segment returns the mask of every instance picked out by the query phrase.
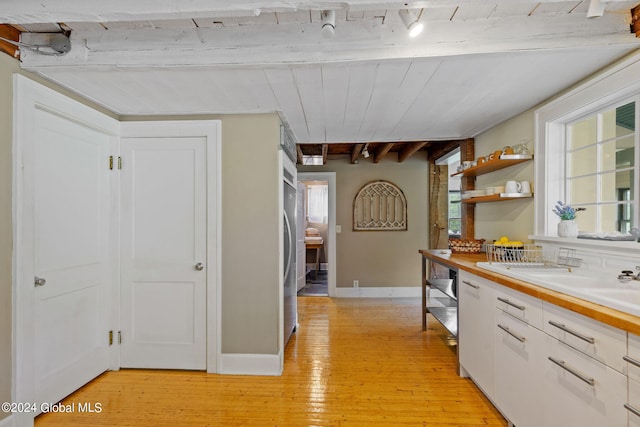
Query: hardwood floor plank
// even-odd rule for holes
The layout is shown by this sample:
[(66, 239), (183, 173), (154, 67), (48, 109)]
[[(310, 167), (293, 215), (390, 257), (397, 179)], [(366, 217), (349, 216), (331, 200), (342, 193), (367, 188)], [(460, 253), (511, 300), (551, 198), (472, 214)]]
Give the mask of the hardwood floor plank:
[(36, 427), (87, 426), (187, 426), (321, 426), (325, 427), (388, 426), (507, 426), (506, 422), (470, 380), (458, 377), (455, 350), (447, 345), (448, 333), (434, 320), (430, 318), (427, 331), (421, 331), (420, 299), (333, 299), (317, 297), (299, 297), (299, 326), (286, 350), (284, 374), (280, 377), (210, 375), (203, 372), (180, 371), (126, 370), (105, 373), (64, 400), (63, 404), (101, 403), (101, 413), (49, 413), (36, 417)]

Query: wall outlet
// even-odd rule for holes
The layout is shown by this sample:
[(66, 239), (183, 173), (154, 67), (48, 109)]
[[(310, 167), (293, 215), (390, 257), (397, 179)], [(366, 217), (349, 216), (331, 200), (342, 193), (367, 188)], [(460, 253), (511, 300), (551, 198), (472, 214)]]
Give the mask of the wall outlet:
[(341, 233), (341, 225), (336, 225), (335, 228), (335, 232), (337, 233)]
[(353, 286), (354, 288), (358, 288), (359, 286), (359, 281), (357, 280), (353, 280)]

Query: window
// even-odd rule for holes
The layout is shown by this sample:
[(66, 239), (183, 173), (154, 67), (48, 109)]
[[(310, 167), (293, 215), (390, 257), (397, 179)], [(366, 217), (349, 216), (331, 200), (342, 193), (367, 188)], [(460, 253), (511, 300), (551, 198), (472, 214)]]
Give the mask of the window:
[(567, 141), (565, 154), (566, 170), (565, 181), (567, 202), (573, 206), (586, 208), (586, 211), (580, 213), (577, 222), (581, 230), (600, 232), (628, 232), (634, 225), (632, 215), (637, 174), (635, 164), (637, 135), (635, 123), (636, 109), (636, 101), (631, 101), (618, 106), (610, 107), (567, 124)]
[(448, 221), (449, 237), (460, 237), (461, 233), (461, 192), (458, 188), (458, 190), (449, 190), (449, 197), (448, 202), (449, 210)]
[[(536, 135), (535, 158), (536, 173), (535, 178), (536, 197), (534, 201), (534, 232), (537, 239), (556, 236), (558, 219), (551, 211), (558, 200), (587, 209), (577, 215), (578, 229), (583, 232), (626, 233), (634, 227), (640, 227), (640, 191), (639, 187), (640, 137), (638, 126), (640, 115), (640, 53), (635, 53), (539, 108), (535, 112), (535, 131)], [(612, 243), (610, 249), (619, 247)]]
[(307, 195), (307, 218), (308, 222), (326, 224), (328, 223), (328, 185), (324, 184), (317, 185), (306, 185)]

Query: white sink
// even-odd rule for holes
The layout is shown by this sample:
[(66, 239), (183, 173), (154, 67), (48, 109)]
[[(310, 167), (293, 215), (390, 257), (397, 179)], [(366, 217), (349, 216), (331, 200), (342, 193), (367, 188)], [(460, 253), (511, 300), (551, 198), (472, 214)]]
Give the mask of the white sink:
[(496, 263), (478, 262), (478, 267), (554, 290), (605, 306), (609, 307), (635, 315), (640, 316), (640, 281), (635, 281), (620, 283), (617, 279), (617, 273), (608, 274), (597, 272), (592, 272), (576, 269), (571, 270), (555, 268), (550, 269), (538, 268), (509, 268), (504, 265)]

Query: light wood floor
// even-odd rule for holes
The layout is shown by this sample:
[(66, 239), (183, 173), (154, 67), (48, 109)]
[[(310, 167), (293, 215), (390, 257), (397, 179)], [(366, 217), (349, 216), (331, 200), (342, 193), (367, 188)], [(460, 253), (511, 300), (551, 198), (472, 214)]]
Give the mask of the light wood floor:
[(64, 404), (101, 403), (102, 413), (44, 414), (36, 419), (36, 427), (78, 426), (326, 426), (506, 426), (506, 422), (469, 379), (457, 377), (455, 353), (447, 344), (447, 333), (433, 320), (429, 322), (429, 331), (421, 332), (420, 299), (333, 299), (318, 297), (299, 297), (299, 328), (286, 349), (285, 368), (282, 377), (208, 375), (200, 372), (132, 370), (107, 372), (66, 399)]

